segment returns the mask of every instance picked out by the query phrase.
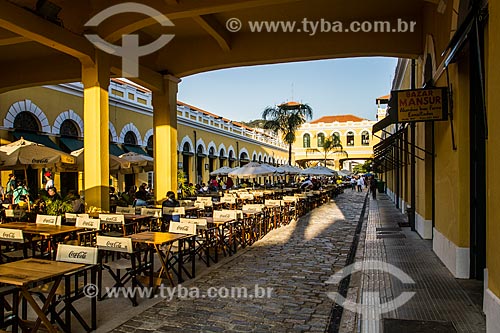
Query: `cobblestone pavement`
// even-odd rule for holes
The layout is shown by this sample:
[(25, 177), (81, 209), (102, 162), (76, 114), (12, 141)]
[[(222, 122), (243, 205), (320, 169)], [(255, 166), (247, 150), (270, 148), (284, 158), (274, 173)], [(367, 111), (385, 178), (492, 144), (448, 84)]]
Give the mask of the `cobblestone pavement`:
[(344, 266), (363, 204), (366, 192), (360, 193), (347, 190), (333, 201), (314, 210), (290, 225), (272, 231), (261, 240), (221, 264), (211, 268), (195, 279), (184, 284), (187, 288), (198, 287), (201, 293), (212, 287), (247, 287), (251, 295), (256, 284), (264, 288), (272, 288), (271, 298), (236, 299), (230, 298), (195, 298), (164, 300), (149, 308), (117, 328), (112, 332), (304, 332), (324, 332), (328, 324), (328, 319), (334, 302), (326, 296), (326, 291), (333, 291), (332, 286), (324, 283), (334, 272)]
[[(406, 222), (406, 216), (396, 209), (394, 205), (385, 194), (378, 194), (378, 200), (369, 200), (368, 222), (365, 226), (366, 237), (358, 246), (357, 260), (377, 260), (386, 262), (399, 268), (407, 274), (414, 280), (415, 284), (404, 284), (395, 277), (381, 271), (367, 271), (363, 272), (360, 285), (363, 292), (376, 293), (380, 296), (380, 302), (384, 303), (398, 297), (403, 292), (416, 292), (409, 302), (397, 309), (383, 315), (398, 332), (404, 332), (405, 320), (411, 320), (412, 330), (416, 332), (478, 332), (485, 332), (485, 320), (480, 308), (473, 303), (463, 289), (435, 254), (432, 250), (432, 241), (422, 239), (408, 228), (400, 228), (397, 223)], [(380, 322), (373, 320), (363, 320), (361, 324), (362, 332), (380, 332)], [(432, 330), (427, 329), (417, 330), (418, 325), (434, 325)], [(358, 299), (373, 304), (379, 300), (367, 300), (362, 294)], [(448, 330), (436, 328), (440, 325), (446, 324), (454, 328)], [(343, 332), (356, 332), (357, 328), (352, 331), (352, 325), (350, 330), (343, 330)]]

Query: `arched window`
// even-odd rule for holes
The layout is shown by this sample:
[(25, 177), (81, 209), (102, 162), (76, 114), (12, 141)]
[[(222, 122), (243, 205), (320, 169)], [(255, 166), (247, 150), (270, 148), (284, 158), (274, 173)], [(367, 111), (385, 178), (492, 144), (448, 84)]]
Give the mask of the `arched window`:
[(306, 148), (310, 148), (310, 135), (308, 134), (304, 134), (303, 139), (303, 147)]
[(147, 149), (152, 151), (153, 149), (153, 135), (152, 135), (148, 138), (147, 143)]
[(133, 145), (137, 145), (137, 138), (134, 132), (130, 131), (129, 131), (125, 134), (124, 139), (124, 143), (127, 144)]
[(257, 156), (258, 155), (254, 154), (253, 153), (252, 162), (256, 162), (257, 160)]
[(240, 155), (240, 160), (248, 160), (248, 156), (246, 152), (242, 152)]
[(32, 113), (27, 111), (23, 111), (16, 115), (15, 119), (14, 120), (14, 126), (12, 126), (16, 129), (21, 129), (25, 131), (33, 131), (35, 132), (40, 131), (40, 125), (38, 120)]
[(267, 156), (265, 156), (263, 162), (266, 163), (267, 163)]
[(189, 143), (187, 142), (185, 142), (183, 146), (183, 152), (188, 153), (190, 152), (191, 148)]
[(197, 154), (199, 157), (203, 157), (204, 153), (203, 152), (203, 147), (202, 145), (198, 145), (197, 150)]
[(332, 135), (332, 137), (336, 137), (340, 143), (341, 140), (341, 137), (339, 132), (334, 132)]
[(210, 147), (209, 152), (209, 156), (211, 157), (215, 156), (215, 149), (214, 147)]
[(260, 155), (258, 161), (260, 163), (262, 163), (262, 155)]
[(323, 147), (324, 145), (325, 137), (324, 133), (319, 133), (317, 136), (317, 146), (319, 147)]
[(354, 146), (354, 133), (351, 131), (349, 131), (346, 136), (347, 142), (347, 146)]
[(75, 137), (79, 137), (79, 130), (77, 125), (74, 121), (67, 119), (62, 122), (62, 123), (60, 127), (60, 135), (64, 136)]
[(361, 139), (362, 145), (366, 146), (370, 144), (370, 136), (368, 131), (363, 131), (361, 135)]

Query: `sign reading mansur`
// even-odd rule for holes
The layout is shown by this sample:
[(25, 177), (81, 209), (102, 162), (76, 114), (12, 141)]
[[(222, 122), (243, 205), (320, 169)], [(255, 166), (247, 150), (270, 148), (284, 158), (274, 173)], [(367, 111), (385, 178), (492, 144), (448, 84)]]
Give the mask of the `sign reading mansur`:
[(412, 122), (436, 120), (446, 120), (448, 111), (448, 103), (447, 88), (434, 88), (432, 89), (423, 89), (409, 90), (393, 91), (392, 93), (397, 95), (392, 97), (397, 97), (398, 122)]

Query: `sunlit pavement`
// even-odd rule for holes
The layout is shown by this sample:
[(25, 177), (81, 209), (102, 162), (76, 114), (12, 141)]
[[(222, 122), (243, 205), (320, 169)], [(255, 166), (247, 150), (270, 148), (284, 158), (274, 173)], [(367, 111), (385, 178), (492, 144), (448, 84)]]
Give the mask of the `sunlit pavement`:
[[(182, 284), (188, 288), (198, 287), (201, 295), (212, 287), (220, 288), (243, 287), (248, 288), (248, 294), (256, 297), (238, 298), (207, 297), (180, 299), (176, 296), (171, 300), (165, 299), (147, 309), (143, 313), (132, 318), (123, 318), (124, 323), (112, 332), (144, 332), (153, 331), (212, 332), (237, 331), (241, 332), (290, 331), (325, 332), (333, 303), (326, 292), (336, 291), (334, 286), (325, 283), (334, 272), (345, 265), (356, 227), (362, 208), (366, 192), (358, 193), (349, 189), (333, 201), (314, 210), (297, 221), (269, 233), (263, 239), (222, 263), (207, 270), (195, 279)], [(269, 299), (255, 293), (255, 285), (264, 288), (272, 288)]]

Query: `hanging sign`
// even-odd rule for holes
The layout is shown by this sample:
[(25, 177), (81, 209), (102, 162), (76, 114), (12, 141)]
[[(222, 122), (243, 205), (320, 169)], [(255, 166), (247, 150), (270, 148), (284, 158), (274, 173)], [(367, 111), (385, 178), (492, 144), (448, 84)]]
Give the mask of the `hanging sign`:
[(431, 89), (421, 89), (407, 90), (391, 91), (391, 100), (389, 104), (391, 108), (397, 109), (397, 122), (415, 122), (439, 120), (447, 120), (448, 110), (448, 93), (447, 88), (433, 88)]

